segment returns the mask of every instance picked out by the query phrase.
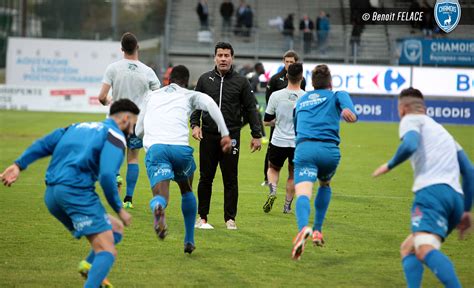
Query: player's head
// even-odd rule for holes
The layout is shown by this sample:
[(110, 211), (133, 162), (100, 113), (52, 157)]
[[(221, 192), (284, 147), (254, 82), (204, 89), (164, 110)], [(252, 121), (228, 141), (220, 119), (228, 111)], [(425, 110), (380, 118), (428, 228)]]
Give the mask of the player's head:
[(401, 91), (398, 102), (398, 109), (400, 118), (404, 117), (407, 114), (426, 114), (426, 108), (423, 95), (420, 90), (411, 87)]
[(120, 130), (124, 132), (125, 135), (129, 135), (133, 134), (133, 130), (135, 125), (137, 121), (137, 117), (140, 111), (138, 107), (135, 103), (128, 99), (120, 99), (120, 100), (113, 102), (110, 108), (110, 112), (109, 113), (110, 117), (114, 119), (119, 127)]
[(226, 42), (218, 42), (215, 47), (215, 59), (214, 57), (216, 67), (219, 73), (224, 74), (230, 70), (232, 66), (234, 53), (234, 50), (231, 44)]
[(254, 69), (255, 71), (258, 75), (266, 73), (265, 72), (265, 70), (263, 64), (260, 62), (259, 62), (254, 65)]
[(327, 65), (323, 64), (319, 65), (318, 65), (313, 69), (312, 74), (312, 84), (315, 90), (320, 89), (332, 89), (332, 78), (331, 73)]
[(299, 58), (297, 53), (293, 50), (289, 50), (284, 54), (283, 58), (283, 62), (285, 66), (285, 70), (288, 71), (288, 66), (294, 63), (298, 62)]
[(188, 84), (190, 75), (189, 71), (186, 67), (182, 65), (174, 66), (170, 74), (170, 83), (175, 83), (180, 86), (183, 87), (188, 87)]
[(293, 84), (300, 85), (301, 82), (303, 78), (303, 67), (302, 63), (295, 63), (290, 65), (289, 66), (287, 72), (287, 76), (289, 83)]
[(134, 34), (130, 33), (131, 32), (127, 32), (123, 34), (121, 38), (121, 48), (124, 53), (128, 55), (132, 55), (138, 51), (138, 43), (137, 39)]

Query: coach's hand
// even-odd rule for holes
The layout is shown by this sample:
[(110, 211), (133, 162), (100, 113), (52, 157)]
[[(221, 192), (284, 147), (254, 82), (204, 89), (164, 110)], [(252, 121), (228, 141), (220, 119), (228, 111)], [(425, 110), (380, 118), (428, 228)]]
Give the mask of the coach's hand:
[(132, 217), (126, 210), (122, 208), (119, 212), (118, 215), (120, 219), (125, 226), (129, 226), (131, 223)]
[(389, 172), (390, 169), (388, 167), (388, 163), (386, 163), (382, 165), (375, 170), (372, 175), (373, 177), (377, 177), (386, 173)]
[(457, 228), (459, 231), (459, 237), (461, 240), (465, 237), (467, 233), (470, 229), (472, 225), (472, 221), (471, 214), (470, 212), (464, 212), (464, 214), (463, 214), (460, 222), (457, 227)]
[(192, 130), (192, 137), (197, 140), (200, 141), (202, 138), (203, 140), (202, 131), (201, 127), (197, 126), (195, 126)]
[(261, 138), (252, 138), (250, 145), (251, 151), (252, 153), (258, 150), (259, 152), (261, 149)]
[(18, 165), (14, 164), (13, 164), (6, 168), (5, 170), (1, 175), (0, 173), (0, 178), (4, 185), (10, 187), (17, 179), (20, 173), (20, 169)]
[(230, 137), (229, 136), (225, 136), (221, 138), (220, 144), (223, 152), (225, 153), (229, 153), (231, 150), (232, 146), (232, 142)]
[(346, 122), (352, 123), (357, 121), (357, 117), (351, 110), (346, 108), (346, 109), (343, 110), (341, 114), (343, 118)]

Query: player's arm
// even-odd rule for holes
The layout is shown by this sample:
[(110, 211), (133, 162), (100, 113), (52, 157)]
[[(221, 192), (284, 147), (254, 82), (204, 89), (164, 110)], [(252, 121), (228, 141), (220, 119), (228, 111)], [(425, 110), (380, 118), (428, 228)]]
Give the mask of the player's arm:
[(150, 94), (148, 94), (142, 106), (143, 106), (142, 109), (139, 114), (137, 122), (135, 128), (135, 135), (140, 138), (143, 139), (144, 135), (144, 120), (146, 113), (147, 108), (149, 99), (150, 99)]
[(116, 177), (123, 161), (125, 148), (126, 146), (124, 137), (117, 132), (109, 129), (106, 140), (102, 149), (100, 157), (99, 176), (99, 182), (102, 188), (107, 201), (111, 207), (119, 216), (126, 226), (130, 221), (130, 216), (122, 208), (122, 203), (119, 196)]
[(156, 74), (153, 70), (154, 69), (149, 68), (148, 78), (149, 84), (149, 89), (152, 91), (159, 89), (161, 87), (161, 83), (158, 78)]
[(264, 117), (263, 122), (265, 126), (275, 126), (275, 120), (276, 116), (275, 114), (276, 110), (274, 98), (271, 98), (271, 96), (267, 106)]
[(212, 98), (206, 94), (198, 92), (191, 92), (194, 94), (190, 98), (192, 108), (207, 111), (216, 124), (220, 133), (222, 138), (221, 143), (222, 148), (224, 152), (229, 152), (231, 147), (231, 140), (229, 136), (229, 132), (227, 127), (223, 116), (219, 108)]
[(273, 87), (275, 87), (274, 79), (276, 78), (272, 77), (269, 81), (267, 85), (265, 95), (266, 103), (268, 105), (271, 94), (275, 91)]
[(376, 177), (386, 173), (411, 157), (411, 156), (418, 148), (420, 140), (420, 135), (417, 131), (411, 130), (405, 133), (399, 146), (395, 154), (389, 162), (382, 165), (374, 171), (373, 176)]
[(353, 123), (357, 121), (357, 117), (353, 103), (348, 93), (344, 91), (338, 91), (337, 93), (336, 91), (337, 101), (342, 111), (341, 115), (345, 121), (349, 123)]
[(241, 98), (243, 113), (247, 113), (249, 121), (249, 125), (251, 129), (251, 134), (254, 139), (258, 139), (262, 137), (261, 133), (260, 124), (256, 109), (256, 99), (251, 89), (250, 85), (248, 81), (244, 81), (243, 86), (241, 92)]
[[(199, 141), (202, 139), (202, 132), (200, 126), (201, 126), (201, 122), (202, 110), (197, 109), (193, 112), (190, 117), (190, 125), (192, 129), (192, 134), (193, 138)], [(202, 92), (203, 92), (202, 77), (198, 80), (196, 87), (195, 86), (195, 91)]]
[(102, 85), (101, 90), (99, 94), (99, 102), (103, 105), (105, 106), (110, 104), (112, 100), (109, 96), (109, 92), (113, 82), (114, 74), (115, 74), (113, 68), (109, 65), (106, 69), (102, 82)]
[(11, 186), (17, 179), (21, 171), (26, 169), (32, 163), (39, 159), (50, 155), (53, 153), (56, 146), (68, 128), (66, 127), (57, 129), (43, 137), (35, 141), (31, 146), (26, 149), (20, 157), (15, 160), (13, 164), (6, 169), (0, 176), (1, 180), (5, 186)]
[(462, 216), (461, 220), (457, 227), (459, 230), (459, 235), (461, 239), (463, 239), (467, 231), (471, 228), (472, 224), (471, 211), (474, 194), (474, 167), (472, 163), (460, 145), (456, 143), (457, 145), (457, 157), (460, 168), (460, 173), (462, 177), (462, 187), (464, 194), (464, 212)]

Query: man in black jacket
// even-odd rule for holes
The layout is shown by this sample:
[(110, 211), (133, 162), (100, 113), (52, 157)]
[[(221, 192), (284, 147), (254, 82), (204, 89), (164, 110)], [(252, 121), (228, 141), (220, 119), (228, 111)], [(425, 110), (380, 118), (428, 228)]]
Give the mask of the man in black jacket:
[[(216, 125), (208, 113), (197, 110), (191, 115), (192, 136), (200, 142), (200, 178), (198, 188), (198, 213), (200, 217), (196, 223), (196, 228), (207, 229), (214, 229), (207, 221), (212, 193), (212, 185), (218, 164), (220, 164), (224, 186), (224, 219), (226, 223), (227, 229), (237, 229), (235, 218), (237, 213), (238, 191), (238, 164), (240, 145), (241, 112), (248, 116), (252, 137), (250, 146), (252, 152), (261, 149), (261, 131), (255, 105), (255, 99), (248, 80), (234, 71), (232, 64), (234, 51), (230, 43), (220, 42), (215, 45), (215, 68), (203, 74), (199, 79), (195, 90), (210, 95), (218, 105), (223, 115), (232, 139), (232, 148), (230, 154), (224, 154), (219, 147), (221, 138)], [(202, 119), (202, 130), (201, 127), (201, 117)]]
[[(273, 76), (271, 78), (267, 85), (266, 90), (266, 104), (268, 105), (269, 100), (272, 93), (279, 90), (286, 88), (288, 85), (287, 71), (289, 66), (294, 63), (298, 62), (299, 58), (297, 53), (292, 50), (288, 50), (283, 57), (283, 62), (285, 67), (279, 72)], [(269, 184), (267, 180), (268, 163), (268, 148), (267, 150), (264, 165), (264, 181), (261, 186)], [(305, 91), (306, 83), (304, 76), (301, 85), (301, 89)], [(274, 127), (271, 127), (269, 140), (270, 142), (273, 134)]]

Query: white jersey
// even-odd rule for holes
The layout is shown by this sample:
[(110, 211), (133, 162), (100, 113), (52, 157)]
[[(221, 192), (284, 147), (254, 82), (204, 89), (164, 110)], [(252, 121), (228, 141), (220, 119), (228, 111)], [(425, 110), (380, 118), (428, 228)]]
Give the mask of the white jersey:
[(410, 158), (414, 174), (414, 180), (413, 191), (415, 192), (430, 185), (439, 184), (446, 184), (452, 187), (456, 191), (462, 194), (462, 189), (460, 185), (460, 169), (457, 157), (457, 151), (459, 146), (445, 128), (426, 115), (420, 114), (408, 114), (401, 119), (399, 130), (399, 135), (401, 139), (407, 132), (412, 131), (418, 132), (420, 135), (419, 147)]
[(146, 96), (149, 92), (160, 88), (160, 83), (154, 71), (148, 66), (137, 60), (122, 59), (109, 65), (106, 70), (102, 82), (112, 86), (112, 100), (116, 101), (120, 99), (130, 99), (140, 108)]
[(276, 118), (275, 123), (275, 129), (271, 141), (272, 144), (279, 147), (295, 147), (295, 137), (294, 120), (293, 111), (298, 98), (305, 94), (305, 91), (301, 90), (296, 91), (285, 88), (277, 91), (271, 94), (265, 113), (271, 115), (275, 115)]
[(139, 117), (135, 130), (137, 136), (143, 139), (143, 145), (146, 151), (154, 144), (189, 145), (189, 132), (188, 123), (190, 114), (197, 109), (207, 111), (216, 123), (222, 136), (229, 135), (224, 119), (217, 105), (211, 97), (203, 93), (183, 88), (174, 83), (148, 94)]

